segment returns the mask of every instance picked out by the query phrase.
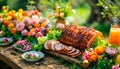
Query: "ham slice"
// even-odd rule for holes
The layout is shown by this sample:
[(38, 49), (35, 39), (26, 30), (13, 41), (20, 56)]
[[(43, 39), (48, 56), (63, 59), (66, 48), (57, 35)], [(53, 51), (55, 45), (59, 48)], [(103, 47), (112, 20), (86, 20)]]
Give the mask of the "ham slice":
[(61, 54), (65, 54), (72, 57), (78, 57), (81, 52), (79, 52), (81, 51), (71, 46), (67, 46), (63, 44), (56, 40), (49, 40), (45, 42), (44, 47), (45, 49), (50, 50), (57, 52)]
[(49, 50), (48, 46), (48, 42), (50, 41), (46, 41), (44, 44), (44, 48), (48, 50)]

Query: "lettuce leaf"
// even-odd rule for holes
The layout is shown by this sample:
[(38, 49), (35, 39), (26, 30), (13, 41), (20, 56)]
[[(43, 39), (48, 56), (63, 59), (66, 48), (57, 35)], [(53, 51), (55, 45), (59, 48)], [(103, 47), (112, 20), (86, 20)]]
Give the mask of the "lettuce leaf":
[(92, 44), (92, 46), (93, 48), (97, 46), (104, 45), (102, 46), (107, 46), (108, 45), (107, 41), (103, 40), (98, 36), (98, 38), (97, 36), (95, 40)]
[(49, 32), (46, 36), (50, 39), (48, 40), (53, 39), (59, 40), (60, 38), (60, 36), (62, 31), (60, 31), (55, 29), (50, 31)]

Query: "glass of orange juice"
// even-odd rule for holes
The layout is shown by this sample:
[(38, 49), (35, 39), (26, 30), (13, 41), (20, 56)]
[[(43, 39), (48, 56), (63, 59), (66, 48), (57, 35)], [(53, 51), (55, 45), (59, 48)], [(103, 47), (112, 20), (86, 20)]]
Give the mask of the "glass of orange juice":
[(108, 41), (110, 44), (114, 44), (118, 46), (120, 46), (120, 30), (119, 25), (115, 23), (116, 24), (111, 24), (110, 33), (109, 34)]

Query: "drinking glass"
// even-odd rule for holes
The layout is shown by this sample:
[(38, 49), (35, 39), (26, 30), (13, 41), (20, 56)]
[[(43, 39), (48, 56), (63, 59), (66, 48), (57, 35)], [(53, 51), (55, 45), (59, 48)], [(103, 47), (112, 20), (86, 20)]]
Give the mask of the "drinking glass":
[(118, 24), (114, 23), (115, 24), (111, 24), (110, 33), (109, 34), (108, 41), (110, 44), (114, 44), (118, 46), (120, 46), (120, 29)]

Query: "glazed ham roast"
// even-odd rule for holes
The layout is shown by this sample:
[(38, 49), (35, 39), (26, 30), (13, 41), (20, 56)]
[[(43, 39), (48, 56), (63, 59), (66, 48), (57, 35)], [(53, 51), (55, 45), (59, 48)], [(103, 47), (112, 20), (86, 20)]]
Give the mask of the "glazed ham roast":
[(78, 49), (83, 50), (89, 47), (90, 47), (94, 40), (95, 40), (96, 36), (100, 36), (102, 39), (103, 37), (102, 33), (94, 29), (86, 27), (75, 25), (68, 25), (70, 26), (66, 26), (62, 32), (61, 36), (60, 37), (60, 41), (65, 44), (69, 46), (72, 46)]

